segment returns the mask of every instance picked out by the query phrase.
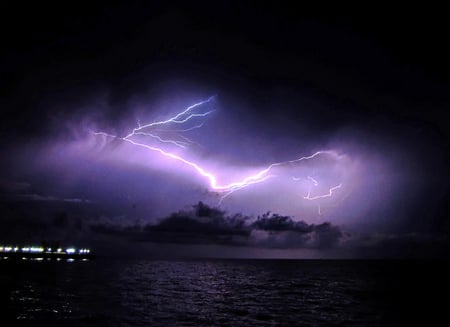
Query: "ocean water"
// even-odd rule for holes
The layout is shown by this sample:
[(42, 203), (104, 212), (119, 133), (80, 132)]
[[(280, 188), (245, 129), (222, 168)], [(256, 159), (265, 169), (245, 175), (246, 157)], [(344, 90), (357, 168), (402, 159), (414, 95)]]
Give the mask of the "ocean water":
[(0, 286), (1, 326), (293, 326), (359, 326), (408, 325), (412, 323), (443, 324), (448, 314), (450, 270), (446, 262), (416, 261), (267, 260), (197, 260), (175, 261), (133, 260), (111, 260), (101, 258), (85, 262), (27, 261), (0, 261)]

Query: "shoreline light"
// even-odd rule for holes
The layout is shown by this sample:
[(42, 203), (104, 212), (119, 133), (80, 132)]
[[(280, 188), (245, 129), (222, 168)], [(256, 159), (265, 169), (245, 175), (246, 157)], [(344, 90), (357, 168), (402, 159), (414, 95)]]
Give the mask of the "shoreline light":
[[(21, 246), (23, 247), (16, 246), (4, 245), (0, 245), (0, 253), (5, 253), (29, 254), (29, 255), (41, 253), (43, 254), (50, 255), (49, 260), (53, 255), (58, 256), (73, 255), (78, 256), (82, 256), (86, 255), (90, 253), (90, 249), (86, 248), (82, 248), (78, 249), (75, 247), (69, 247), (65, 249), (61, 248), (57, 248), (38, 246)], [(7, 258), (7, 255), (2, 255), (2, 258)], [(24, 261), (28, 257), (23, 257)]]

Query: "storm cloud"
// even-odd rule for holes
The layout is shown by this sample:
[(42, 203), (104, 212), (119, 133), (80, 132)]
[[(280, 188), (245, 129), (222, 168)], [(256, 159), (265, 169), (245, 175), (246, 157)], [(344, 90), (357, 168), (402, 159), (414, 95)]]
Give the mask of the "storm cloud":
[(110, 224), (94, 224), (90, 226), (93, 232), (125, 237), (131, 240), (142, 242), (181, 243), (182, 244), (210, 244), (233, 245), (278, 248), (331, 248), (338, 244), (343, 235), (339, 227), (330, 223), (308, 224), (303, 221), (294, 222), (291, 217), (274, 214), (269, 212), (255, 218), (248, 217), (241, 214), (229, 215), (219, 209), (210, 207), (199, 201), (190, 211), (179, 211), (154, 223), (141, 226), (135, 225), (121, 226)]
[[(358, 249), (363, 256), (372, 250), (387, 253), (391, 247), (407, 249), (407, 244), (428, 244), (450, 235), (449, 183), (448, 74), (448, 50), (444, 43), (446, 28), (433, 16), (429, 24), (418, 24), (415, 16), (382, 12), (372, 18), (347, 14), (335, 20), (321, 9), (317, 16), (285, 6), (261, 5), (218, 3), (169, 4), (152, 2), (142, 6), (90, 4), (88, 11), (83, 6), (69, 10), (39, 3), (25, 13), (21, 6), (4, 10), (4, 50), (0, 60), (1, 83), (0, 158), (0, 205), (0, 234), (5, 241), (55, 239), (101, 243), (101, 238), (128, 240), (135, 243), (223, 245), (278, 249)], [(213, 98), (198, 109), (196, 118), (186, 125), (168, 125), (164, 128), (140, 129), (143, 124), (168, 120), (192, 105)], [(241, 188), (225, 187), (282, 162), (270, 169), (263, 179)], [(123, 140), (125, 136), (139, 129), (130, 140), (159, 148), (158, 152)], [(187, 207), (202, 200), (207, 214)], [(295, 160), (320, 151), (328, 153), (303, 162)], [(175, 160), (173, 154), (191, 163)], [(260, 214), (270, 210), (278, 214)]]

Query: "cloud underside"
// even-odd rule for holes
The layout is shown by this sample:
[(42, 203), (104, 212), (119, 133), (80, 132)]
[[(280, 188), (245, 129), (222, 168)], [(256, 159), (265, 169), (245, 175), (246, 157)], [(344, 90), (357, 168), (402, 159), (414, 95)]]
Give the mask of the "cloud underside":
[(335, 249), (350, 251), (354, 257), (375, 258), (397, 257), (402, 258), (420, 258), (441, 257), (450, 252), (450, 239), (447, 234), (408, 233), (394, 234), (384, 234), (374, 233), (362, 234), (345, 232), (339, 226), (326, 222), (318, 224), (309, 224), (303, 221), (294, 221), (291, 217), (274, 214), (269, 212), (255, 219), (239, 214), (229, 216), (218, 209), (209, 207), (200, 202), (189, 211), (180, 211), (160, 220), (156, 223), (144, 225), (134, 225), (120, 226), (111, 222), (105, 223), (98, 223), (90, 225), (91, 232), (125, 239), (138, 242), (158, 243), (193, 244), (202, 244), (281, 249), (316, 249), (320, 250)]
[(232, 216), (227, 216), (224, 212), (206, 205), (200, 202), (190, 211), (180, 211), (160, 220), (155, 224), (120, 226), (109, 223), (99, 223), (89, 226), (92, 232), (125, 237), (134, 241), (162, 243), (197, 244), (212, 244), (283, 248), (328, 248), (336, 246), (343, 236), (340, 228), (329, 223), (324, 223), (316, 225), (293, 221), (290, 217), (267, 213), (254, 219), (239, 214)]
[(60, 241), (65, 244), (80, 244), (101, 245), (104, 241), (108, 244), (126, 244), (121, 241), (138, 244), (145, 243), (149, 244), (210, 245), (276, 249), (327, 249), (343, 251), (351, 256), (367, 258), (402, 257), (421, 258), (435, 257), (440, 258), (450, 253), (450, 236), (446, 233), (433, 233), (415, 232), (386, 234), (375, 231), (363, 233), (351, 232), (331, 223), (309, 224), (303, 221), (294, 221), (291, 217), (274, 214), (269, 212), (255, 218), (239, 214), (229, 215), (219, 209), (207, 206), (200, 201), (189, 210), (179, 211), (151, 223), (144, 223), (139, 220), (130, 218), (125, 215), (114, 216), (115, 210), (110, 210), (109, 214), (94, 202), (88, 200), (76, 201), (45, 196), (36, 197), (28, 190), (19, 195), (11, 195), (0, 197), (0, 239), (4, 242), (29, 244), (29, 242)]

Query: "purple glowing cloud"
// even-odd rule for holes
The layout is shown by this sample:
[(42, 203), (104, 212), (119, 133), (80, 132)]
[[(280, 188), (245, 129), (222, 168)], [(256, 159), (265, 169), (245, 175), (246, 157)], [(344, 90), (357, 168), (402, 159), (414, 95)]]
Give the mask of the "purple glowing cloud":
[[(241, 190), (255, 184), (259, 184), (275, 178), (288, 178), (304, 185), (298, 188), (304, 190), (306, 185), (306, 192), (301, 198), (308, 201), (318, 202), (319, 213), (320, 215), (320, 204), (317, 200), (333, 197), (336, 192), (343, 187), (343, 182), (339, 181), (330, 187), (317, 187), (324, 183), (317, 181), (321, 178), (312, 176), (298, 177), (297, 173), (302, 173), (301, 165), (305, 162), (311, 161), (313, 166), (315, 160), (322, 158), (333, 161), (334, 166), (347, 159), (345, 155), (340, 154), (333, 150), (321, 150), (307, 156), (303, 156), (292, 160), (272, 163), (261, 169), (257, 169), (244, 175), (235, 173), (236, 178), (229, 182), (219, 182), (219, 177), (227, 171), (227, 167), (217, 166), (215, 170), (206, 168), (207, 164), (198, 159), (190, 159), (192, 155), (188, 153), (190, 145), (197, 143), (188, 138), (185, 133), (202, 127), (204, 122), (201, 120), (208, 117), (214, 110), (205, 110), (206, 105), (212, 101), (214, 97), (205, 100), (192, 105), (168, 119), (142, 124), (138, 121), (138, 127), (132, 129), (126, 136), (122, 137), (100, 131), (93, 132), (94, 135), (109, 138), (130, 144), (134, 147), (142, 148), (170, 161), (180, 162), (196, 174), (206, 179), (210, 191), (220, 194), (219, 204), (236, 191)], [(176, 151), (172, 148), (178, 148), (185, 152)], [(323, 191), (314, 191), (321, 188)]]

